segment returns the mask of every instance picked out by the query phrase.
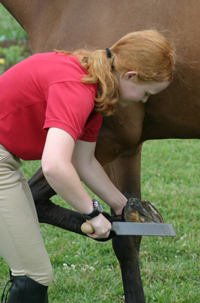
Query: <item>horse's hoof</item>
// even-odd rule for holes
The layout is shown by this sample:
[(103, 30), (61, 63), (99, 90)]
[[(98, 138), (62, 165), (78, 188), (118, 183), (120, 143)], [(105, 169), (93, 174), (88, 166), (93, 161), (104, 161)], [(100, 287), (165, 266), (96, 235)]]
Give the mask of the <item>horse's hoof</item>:
[(132, 222), (151, 223), (164, 223), (164, 219), (158, 211), (150, 202), (146, 200), (142, 200), (135, 198), (130, 198), (124, 208), (123, 213), (123, 217), (126, 222)]

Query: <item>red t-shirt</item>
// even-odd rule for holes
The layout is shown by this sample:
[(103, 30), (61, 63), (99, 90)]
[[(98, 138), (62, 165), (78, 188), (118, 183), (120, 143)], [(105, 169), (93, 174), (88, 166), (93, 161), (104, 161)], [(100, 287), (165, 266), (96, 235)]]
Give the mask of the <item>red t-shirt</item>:
[(15, 155), (25, 160), (32, 160), (41, 159), (42, 154), (48, 129), (52, 127), (61, 128), (70, 134), (75, 141), (79, 139), (90, 142), (95, 142), (102, 122), (102, 116), (94, 110), (96, 92), (97, 90), (97, 84), (85, 84), (81, 82), (82, 76), (89, 73), (80, 65), (77, 58), (60, 53), (43, 53), (34, 55), (16, 65), (0, 76), (0, 143)]

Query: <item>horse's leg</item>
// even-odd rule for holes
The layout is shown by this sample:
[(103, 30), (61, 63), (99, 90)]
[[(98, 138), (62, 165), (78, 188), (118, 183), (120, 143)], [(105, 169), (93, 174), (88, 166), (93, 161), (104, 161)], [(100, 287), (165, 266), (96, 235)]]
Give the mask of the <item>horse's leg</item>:
[[(120, 264), (121, 269), (124, 288), (125, 300), (126, 303), (144, 303), (145, 301), (139, 266), (139, 251), (140, 247), (141, 237), (137, 236), (121, 236), (113, 238), (113, 248), (118, 259)], [(106, 167), (106, 170), (112, 180), (115, 184), (122, 192), (126, 192), (133, 197), (140, 198), (140, 180), (141, 146), (139, 146), (137, 150), (132, 154), (117, 158), (113, 163)]]
[(124, 289), (125, 301), (127, 303), (144, 303), (145, 301), (139, 266), (139, 253), (141, 238), (143, 237), (135, 236), (121, 236), (113, 238), (113, 248), (118, 259), (120, 264), (121, 270)]
[(56, 195), (56, 193), (51, 187), (48, 183), (44, 176), (41, 166), (36, 173), (30, 178), (28, 182), (31, 189), (32, 194), (36, 205), (41, 201), (39, 200), (48, 199), (52, 197), (52, 196)]
[(39, 222), (42, 223), (47, 223), (59, 227), (78, 233), (82, 233), (80, 228), (81, 224), (85, 221), (82, 216), (78, 213), (55, 204), (49, 199), (56, 194), (54, 190), (50, 186), (45, 178), (41, 167), (30, 179), (28, 182), (33, 196), (38, 216)]
[[(48, 183), (44, 176), (41, 167), (31, 178), (28, 182), (33, 195), (38, 217), (40, 223), (45, 223), (65, 229), (79, 234), (84, 235), (81, 230), (81, 226), (85, 221), (81, 214), (75, 211), (57, 205), (50, 200), (51, 197), (56, 194), (55, 192)], [(122, 217), (118, 216), (111, 217), (108, 213), (102, 212), (112, 224), (113, 221), (120, 221)], [(105, 239), (97, 240), (100, 241), (106, 241), (114, 237), (116, 233), (111, 232), (109, 237)]]

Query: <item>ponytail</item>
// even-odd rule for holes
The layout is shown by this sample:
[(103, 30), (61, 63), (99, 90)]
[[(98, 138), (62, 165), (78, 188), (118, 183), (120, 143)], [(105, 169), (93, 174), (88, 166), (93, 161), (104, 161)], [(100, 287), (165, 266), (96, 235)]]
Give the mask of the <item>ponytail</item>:
[(131, 33), (123, 37), (109, 49), (103, 50), (97, 50), (93, 52), (83, 49), (72, 52), (62, 51), (63, 53), (79, 57), (79, 63), (87, 70), (89, 74), (84, 76), (81, 81), (84, 83), (98, 84), (97, 94), (95, 100), (95, 110), (105, 116), (111, 116), (114, 112), (114, 104), (119, 100), (119, 80), (127, 71), (136, 71), (140, 80), (145, 81), (153, 81), (157, 82), (168, 81), (172, 81), (173, 77), (175, 61), (175, 55), (170, 45), (161, 34), (154, 30), (145, 30)]

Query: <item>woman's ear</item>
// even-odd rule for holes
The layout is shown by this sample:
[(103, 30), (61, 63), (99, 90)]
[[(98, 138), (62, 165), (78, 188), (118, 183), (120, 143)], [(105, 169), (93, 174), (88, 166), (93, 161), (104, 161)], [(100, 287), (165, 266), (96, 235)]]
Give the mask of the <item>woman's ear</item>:
[(127, 80), (133, 80), (134, 82), (137, 81), (138, 77), (138, 73), (134, 71), (128, 71), (130, 72), (126, 72), (124, 75), (124, 78)]

